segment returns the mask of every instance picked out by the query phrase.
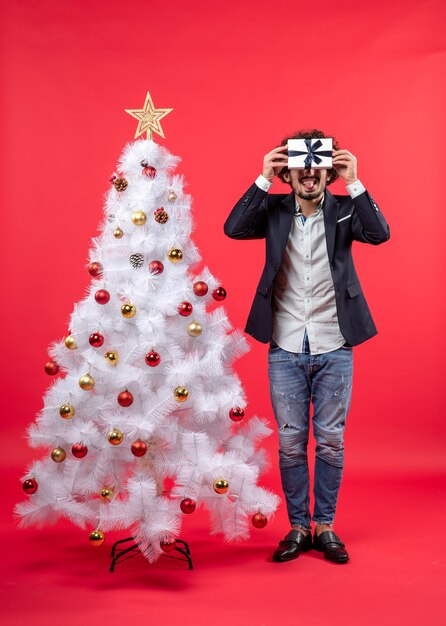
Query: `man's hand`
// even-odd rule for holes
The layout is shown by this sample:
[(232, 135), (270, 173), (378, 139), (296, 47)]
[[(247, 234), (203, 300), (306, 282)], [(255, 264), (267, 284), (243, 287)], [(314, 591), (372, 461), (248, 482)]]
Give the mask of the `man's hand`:
[(287, 152), (287, 145), (283, 145), (273, 149), (269, 153), (265, 155), (263, 163), (263, 170), (262, 175), (266, 178), (271, 181), (275, 175), (279, 174), (282, 169), (287, 166), (288, 162), (288, 155), (283, 153)]
[(358, 180), (357, 171), (357, 159), (352, 153), (347, 150), (333, 150), (333, 159), (332, 161), (333, 167), (336, 171), (344, 180), (347, 185), (352, 183)]

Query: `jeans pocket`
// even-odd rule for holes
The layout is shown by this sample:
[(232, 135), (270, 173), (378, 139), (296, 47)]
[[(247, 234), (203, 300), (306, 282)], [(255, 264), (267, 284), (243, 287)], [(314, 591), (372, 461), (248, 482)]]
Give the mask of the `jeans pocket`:
[(285, 361), (291, 361), (293, 357), (293, 354), (283, 349), (275, 343), (275, 347), (270, 347), (268, 351), (268, 361), (270, 364), (274, 362), (275, 363)]

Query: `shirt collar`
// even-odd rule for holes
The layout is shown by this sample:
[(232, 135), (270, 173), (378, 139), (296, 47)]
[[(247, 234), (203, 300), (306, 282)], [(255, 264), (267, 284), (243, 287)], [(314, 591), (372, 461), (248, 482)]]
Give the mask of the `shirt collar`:
[[(317, 206), (314, 215), (317, 215), (323, 208), (323, 206), (325, 198), (325, 194), (324, 194), (320, 202)], [(301, 208), (297, 200), (296, 198), (295, 200), (295, 216), (303, 215), (302, 214)]]

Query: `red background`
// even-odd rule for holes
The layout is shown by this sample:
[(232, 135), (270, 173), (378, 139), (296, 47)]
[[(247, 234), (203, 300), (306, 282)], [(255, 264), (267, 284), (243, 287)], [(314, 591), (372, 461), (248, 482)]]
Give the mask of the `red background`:
[[(223, 554), (221, 538), (208, 538), (206, 515), (185, 521), (185, 532), (202, 544), (201, 576), (184, 586), (182, 599), (189, 607), (190, 623), (200, 623), (199, 612), (219, 624), (208, 568), (224, 598), (217, 603), (222, 621), (243, 614), (243, 624), (269, 624), (280, 615), (290, 617), (277, 586), (300, 584), (307, 598), (315, 591), (314, 579), (327, 585), (315, 604), (299, 605), (300, 617), (317, 616), (321, 622), (392, 623), (394, 615), (407, 625), (425, 617), (438, 618), (439, 563), (436, 530), (445, 511), (439, 495), (445, 472), (444, 343), (443, 234), (446, 215), (441, 199), (443, 180), (445, 9), (441, 1), (341, 2), (296, 3), (292, 0), (229, 2), (77, 1), (1, 1), (3, 62), (2, 127), (2, 349), (2, 460), (8, 509), (1, 527), (14, 551), (5, 590), (15, 588), (6, 605), (21, 624), (39, 603), (40, 591), (29, 595), (29, 567), (52, 587), (56, 559), (42, 557), (56, 547), (61, 560), (83, 552), (82, 571), (57, 558), (58, 582), (76, 586), (87, 622), (90, 598), (79, 579), (98, 576), (97, 553), (84, 548), (85, 534), (62, 522), (55, 530), (17, 531), (10, 517), (11, 506), (23, 497), (18, 479), (35, 452), (29, 451), (22, 435), (37, 412), (49, 380), (42, 371), (50, 341), (65, 335), (73, 304), (82, 297), (89, 278), (84, 269), (90, 238), (95, 234), (109, 177), (126, 142), (131, 141), (137, 124), (123, 109), (141, 107), (148, 89), (157, 107), (175, 108), (162, 122), (167, 139), (159, 141), (184, 160), (180, 166), (194, 200), (195, 240), (205, 263), (227, 289), (226, 309), (234, 326), (243, 328), (263, 261), (263, 242), (235, 242), (224, 237), (222, 225), (236, 200), (260, 173), (264, 154), (297, 128), (315, 126), (334, 136), (358, 157), (359, 176), (379, 204), (391, 227), (391, 241), (377, 248), (358, 244), (355, 249), (356, 266), (380, 335), (355, 349), (355, 384), (347, 431), (346, 472), (339, 505), (337, 529), (357, 556), (342, 572), (315, 559), (286, 564), (288, 579), (267, 561), (273, 546), (287, 528), (283, 504), (275, 521), (248, 546), (227, 548)], [(122, 582), (128, 595), (122, 607), (141, 602), (145, 591), (157, 587), (165, 619), (180, 619), (168, 591), (180, 589), (186, 573), (167, 573), (158, 565), (158, 586), (144, 563)], [(268, 417), (273, 424), (266, 373), (266, 347), (251, 340), (252, 351), (236, 364), (249, 398), (249, 413)], [(330, 597), (353, 584), (358, 587), (348, 613), (330, 613)], [(268, 442), (273, 467), (262, 483), (280, 491), (275, 434)], [(110, 593), (105, 604), (123, 588), (110, 586), (108, 573), (98, 587)], [(413, 591), (422, 585), (424, 600), (418, 606)], [(270, 601), (251, 604), (256, 590)], [(391, 602), (376, 604), (386, 588)], [(277, 181), (271, 191), (287, 190)], [(346, 192), (339, 181), (334, 192)], [(425, 543), (420, 556), (419, 535)], [(234, 577), (241, 579), (235, 593)]]

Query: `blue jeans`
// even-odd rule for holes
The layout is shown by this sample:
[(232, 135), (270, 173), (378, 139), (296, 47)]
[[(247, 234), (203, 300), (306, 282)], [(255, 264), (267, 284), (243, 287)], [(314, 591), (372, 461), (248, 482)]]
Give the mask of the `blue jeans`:
[(317, 524), (333, 524), (343, 470), (344, 456), (343, 435), (351, 398), (353, 363), (352, 348), (340, 348), (334, 351), (318, 355), (286, 352), (272, 341), (269, 348), (268, 361), (271, 401), (278, 426), (279, 442), (279, 466), (289, 519), (292, 525), (310, 529), (311, 516), (309, 508), (309, 474), (307, 452), (310, 410), (310, 399), (313, 404), (313, 430), (316, 441), (316, 453), (314, 483), (314, 507), (313, 522)]

